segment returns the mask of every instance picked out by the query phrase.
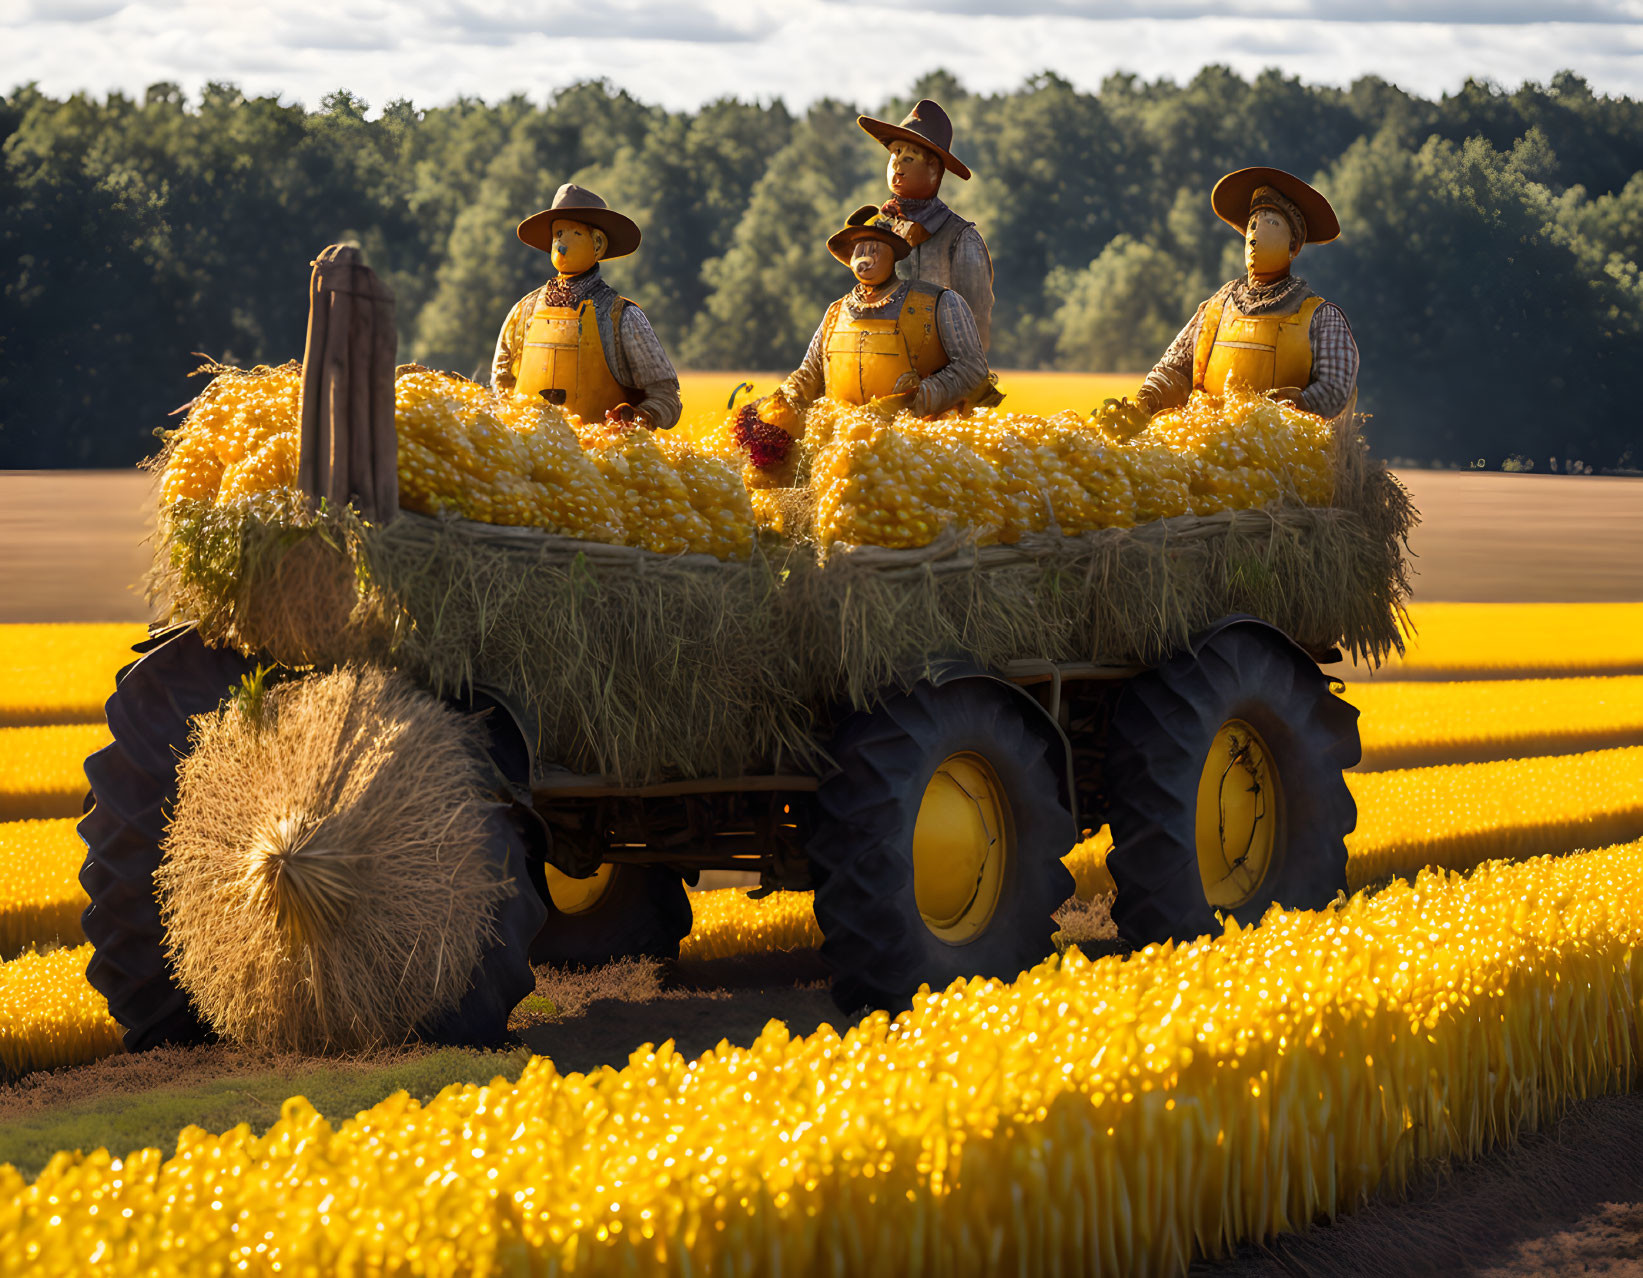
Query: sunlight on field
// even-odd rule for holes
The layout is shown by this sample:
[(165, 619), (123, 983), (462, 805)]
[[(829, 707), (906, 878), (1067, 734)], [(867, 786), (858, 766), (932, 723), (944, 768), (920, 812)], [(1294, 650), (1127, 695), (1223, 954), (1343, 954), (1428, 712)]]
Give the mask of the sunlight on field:
[[(1143, 373), (1087, 373), (999, 370), (999, 387), (1006, 397), (1003, 407), (1011, 411), (1047, 417), (1068, 408), (1084, 416), (1107, 398), (1133, 394), (1141, 382)], [(755, 399), (774, 390), (788, 371), (741, 372), (683, 371), (680, 375), (683, 409), (680, 425), (693, 435), (720, 422), (737, 387), (745, 383), (751, 388), (742, 394)]]
[(1463, 672), (1576, 675), (1591, 672), (1643, 671), (1643, 603), (1483, 604), (1461, 603), (1413, 604), (1408, 611), (1417, 631), (1406, 657), (1388, 662), (1382, 677), (1459, 678)]
[(148, 636), (145, 625), (126, 623), (64, 623), (0, 625), (0, 727), (11, 726), (102, 722), (104, 702), (113, 691), (115, 672), (134, 658), (130, 647)]

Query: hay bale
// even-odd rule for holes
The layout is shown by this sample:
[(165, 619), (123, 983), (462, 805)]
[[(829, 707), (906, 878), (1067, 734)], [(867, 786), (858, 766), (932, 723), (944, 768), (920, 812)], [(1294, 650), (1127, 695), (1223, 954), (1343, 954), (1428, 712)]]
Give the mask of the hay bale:
[(267, 1049), (315, 1052), (358, 1050), (408, 1040), (417, 1025), (457, 1005), (493, 929), (491, 921), (498, 900), (510, 889), (483, 854), (491, 804), (481, 744), (471, 723), (397, 674), (377, 668), (348, 667), (272, 686), (260, 698), (244, 696), (195, 721), (191, 753), (178, 765), (179, 793), (155, 879), (170, 957), (179, 981), (208, 1025), (228, 1040)]
[[(746, 560), (666, 555), (505, 527), (405, 513), (386, 528), (364, 524), (348, 509), (298, 513), (256, 506), (178, 512), (161, 530), (156, 588), (162, 616), (197, 621), (207, 642), (232, 643), (246, 652), (298, 650), (313, 664), (368, 660), (394, 666), (438, 691), (461, 692), (475, 682), (504, 689), (536, 720), (541, 763), (637, 784), (672, 778), (826, 769), (830, 717), (918, 679), (934, 661), (961, 655), (985, 667), (1023, 658), (1124, 664), (1157, 662), (1184, 647), (1192, 633), (1235, 611), (1260, 616), (1315, 652), (1337, 645), (1369, 663), (1402, 646), (1402, 602), (1408, 588), (1403, 552), (1414, 515), (1406, 494), (1350, 430), (1339, 437), (1334, 505), (1319, 508), (1288, 503), (1063, 536), (1035, 532), (1012, 544), (980, 546), (951, 531), (920, 549), (831, 548), (766, 537)], [(314, 564), (288, 582), (266, 568), (297, 536), (335, 554), (331, 570)], [(355, 586), (347, 600), (305, 584), (328, 573)]]

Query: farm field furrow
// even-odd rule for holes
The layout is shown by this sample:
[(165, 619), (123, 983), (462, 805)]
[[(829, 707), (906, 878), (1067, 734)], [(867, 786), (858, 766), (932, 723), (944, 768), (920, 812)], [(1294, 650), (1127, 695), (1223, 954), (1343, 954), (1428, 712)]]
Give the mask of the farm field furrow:
[(34, 1257), (40, 1273), (82, 1272), (87, 1254), (109, 1268), (230, 1266), (256, 1238), (260, 1266), (485, 1274), (532, 1257), (573, 1270), (743, 1272), (755, 1256), (761, 1267), (928, 1275), (1010, 1270), (1093, 1273), (1184, 1272), (1195, 1253), (1222, 1254), (1239, 1241), (1293, 1229), (1380, 1190), (1396, 1190), (1423, 1159), (1472, 1156), (1553, 1115), (1567, 1100), (1625, 1089), (1643, 1045), (1643, 1022), (1631, 990), (1643, 974), (1643, 843), (1575, 855), (1482, 867), (1468, 879), (1429, 873), (1330, 910), (1272, 914), (1261, 925), (1181, 948), (1151, 947), (1124, 960), (1068, 954), (1005, 984), (977, 979), (922, 998), (900, 1019), (874, 1014), (841, 1036), (826, 1028), (800, 1039), (773, 1023), (750, 1049), (720, 1049), (689, 1062), (668, 1047), (636, 1052), (626, 1068), (563, 1076), (540, 1058), (513, 1084), (449, 1088), (425, 1107), (399, 1094), (333, 1128), (297, 1097), (267, 1134), (182, 1132), (176, 1152), (60, 1154), (34, 1182), (0, 1170), (0, 1252)]
[(1643, 677), (1630, 676), (1455, 682), (1348, 683), (1344, 698), (1359, 708), (1363, 755), (1359, 770), (1368, 772), (1463, 762), (1482, 762), (1643, 744)]
[(93, 948), (84, 944), (43, 953), (28, 953), (0, 965), (0, 1069), (14, 1075), (86, 1062), (121, 1051), (120, 1028), (108, 1013), (107, 1003), (85, 980), (85, 969)]
[(89, 901), (77, 878), (85, 853), (73, 818), (0, 822), (0, 959), (8, 959), (27, 947), (54, 944), (79, 944), (83, 939), (79, 917)]
[(134, 659), (130, 647), (147, 637), (147, 627), (126, 623), (87, 623), (79, 624), (20, 624), (0, 626), (0, 726), (102, 723), (105, 702), (113, 690), (116, 671)]
[[(1464, 871), (1486, 860), (1562, 852), (1643, 837), (1643, 746), (1568, 755), (1348, 774), (1348, 785), (1358, 806), (1358, 827), (1347, 839), (1349, 885), (1355, 890), (1395, 875), (1410, 876), (1429, 866)], [(72, 820), (0, 823), (0, 870), (17, 874), (20, 886), (0, 918), (0, 939), (7, 954), (28, 943), (79, 942), (78, 911), (85, 899), (76, 879), (80, 856)], [(680, 952), (686, 959), (715, 959), (819, 945), (809, 893), (780, 892), (756, 901), (735, 888), (692, 893), (696, 921)], [(1112, 840), (1105, 826), (1066, 858), (1081, 897), (1088, 900), (1114, 890), (1104, 864)]]
[(0, 728), (0, 821), (80, 816), (88, 789), (83, 764), (86, 757), (113, 739), (105, 723), (94, 723)]
[(1416, 632), (1404, 657), (1393, 657), (1377, 672), (1350, 666), (1338, 667), (1345, 678), (1386, 680), (1419, 679), (1461, 680), (1643, 673), (1643, 603), (1431, 603), (1413, 603), (1408, 610)]

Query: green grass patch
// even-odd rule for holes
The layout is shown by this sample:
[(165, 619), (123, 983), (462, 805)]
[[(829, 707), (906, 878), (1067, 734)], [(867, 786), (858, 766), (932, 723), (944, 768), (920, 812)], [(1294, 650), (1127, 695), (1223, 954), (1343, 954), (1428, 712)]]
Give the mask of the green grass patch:
[(135, 1091), (114, 1089), (96, 1098), (12, 1115), (0, 1128), (0, 1164), (11, 1162), (27, 1177), (37, 1175), (57, 1151), (92, 1151), (103, 1147), (121, 1156), (145, 1147), (174, 1151), (178, 1133), (190, 1124), (218, 1133), (244, 1122), (260, 1135), (278, 1119), (283, 1101), (301, 1094), (334, 1125), (402, 1090), (425, 1102), (450, 1084), (486, 1084), (499, 1075), (515, 1082), (532, 1055), (528, 1049), (499, 1052), (445, 1048), (377, 1067), (328, 1063), (310, 1070), (231, 1074), (194, 1084)]

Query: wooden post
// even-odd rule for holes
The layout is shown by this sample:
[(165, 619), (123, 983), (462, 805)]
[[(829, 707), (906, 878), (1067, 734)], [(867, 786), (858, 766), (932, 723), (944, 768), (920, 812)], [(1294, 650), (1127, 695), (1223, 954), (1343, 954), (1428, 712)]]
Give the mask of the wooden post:
[(310, 285), (310, 309), (304, 358), (298, 484), (312, 503), (353, 504), (366, 520), (387, 523), (398, 511), (397, 440), (394, 430), (393, 380), (397, 348), (393, 294), (364, 262), (357, 246), (332, 244), (314, 262)]

